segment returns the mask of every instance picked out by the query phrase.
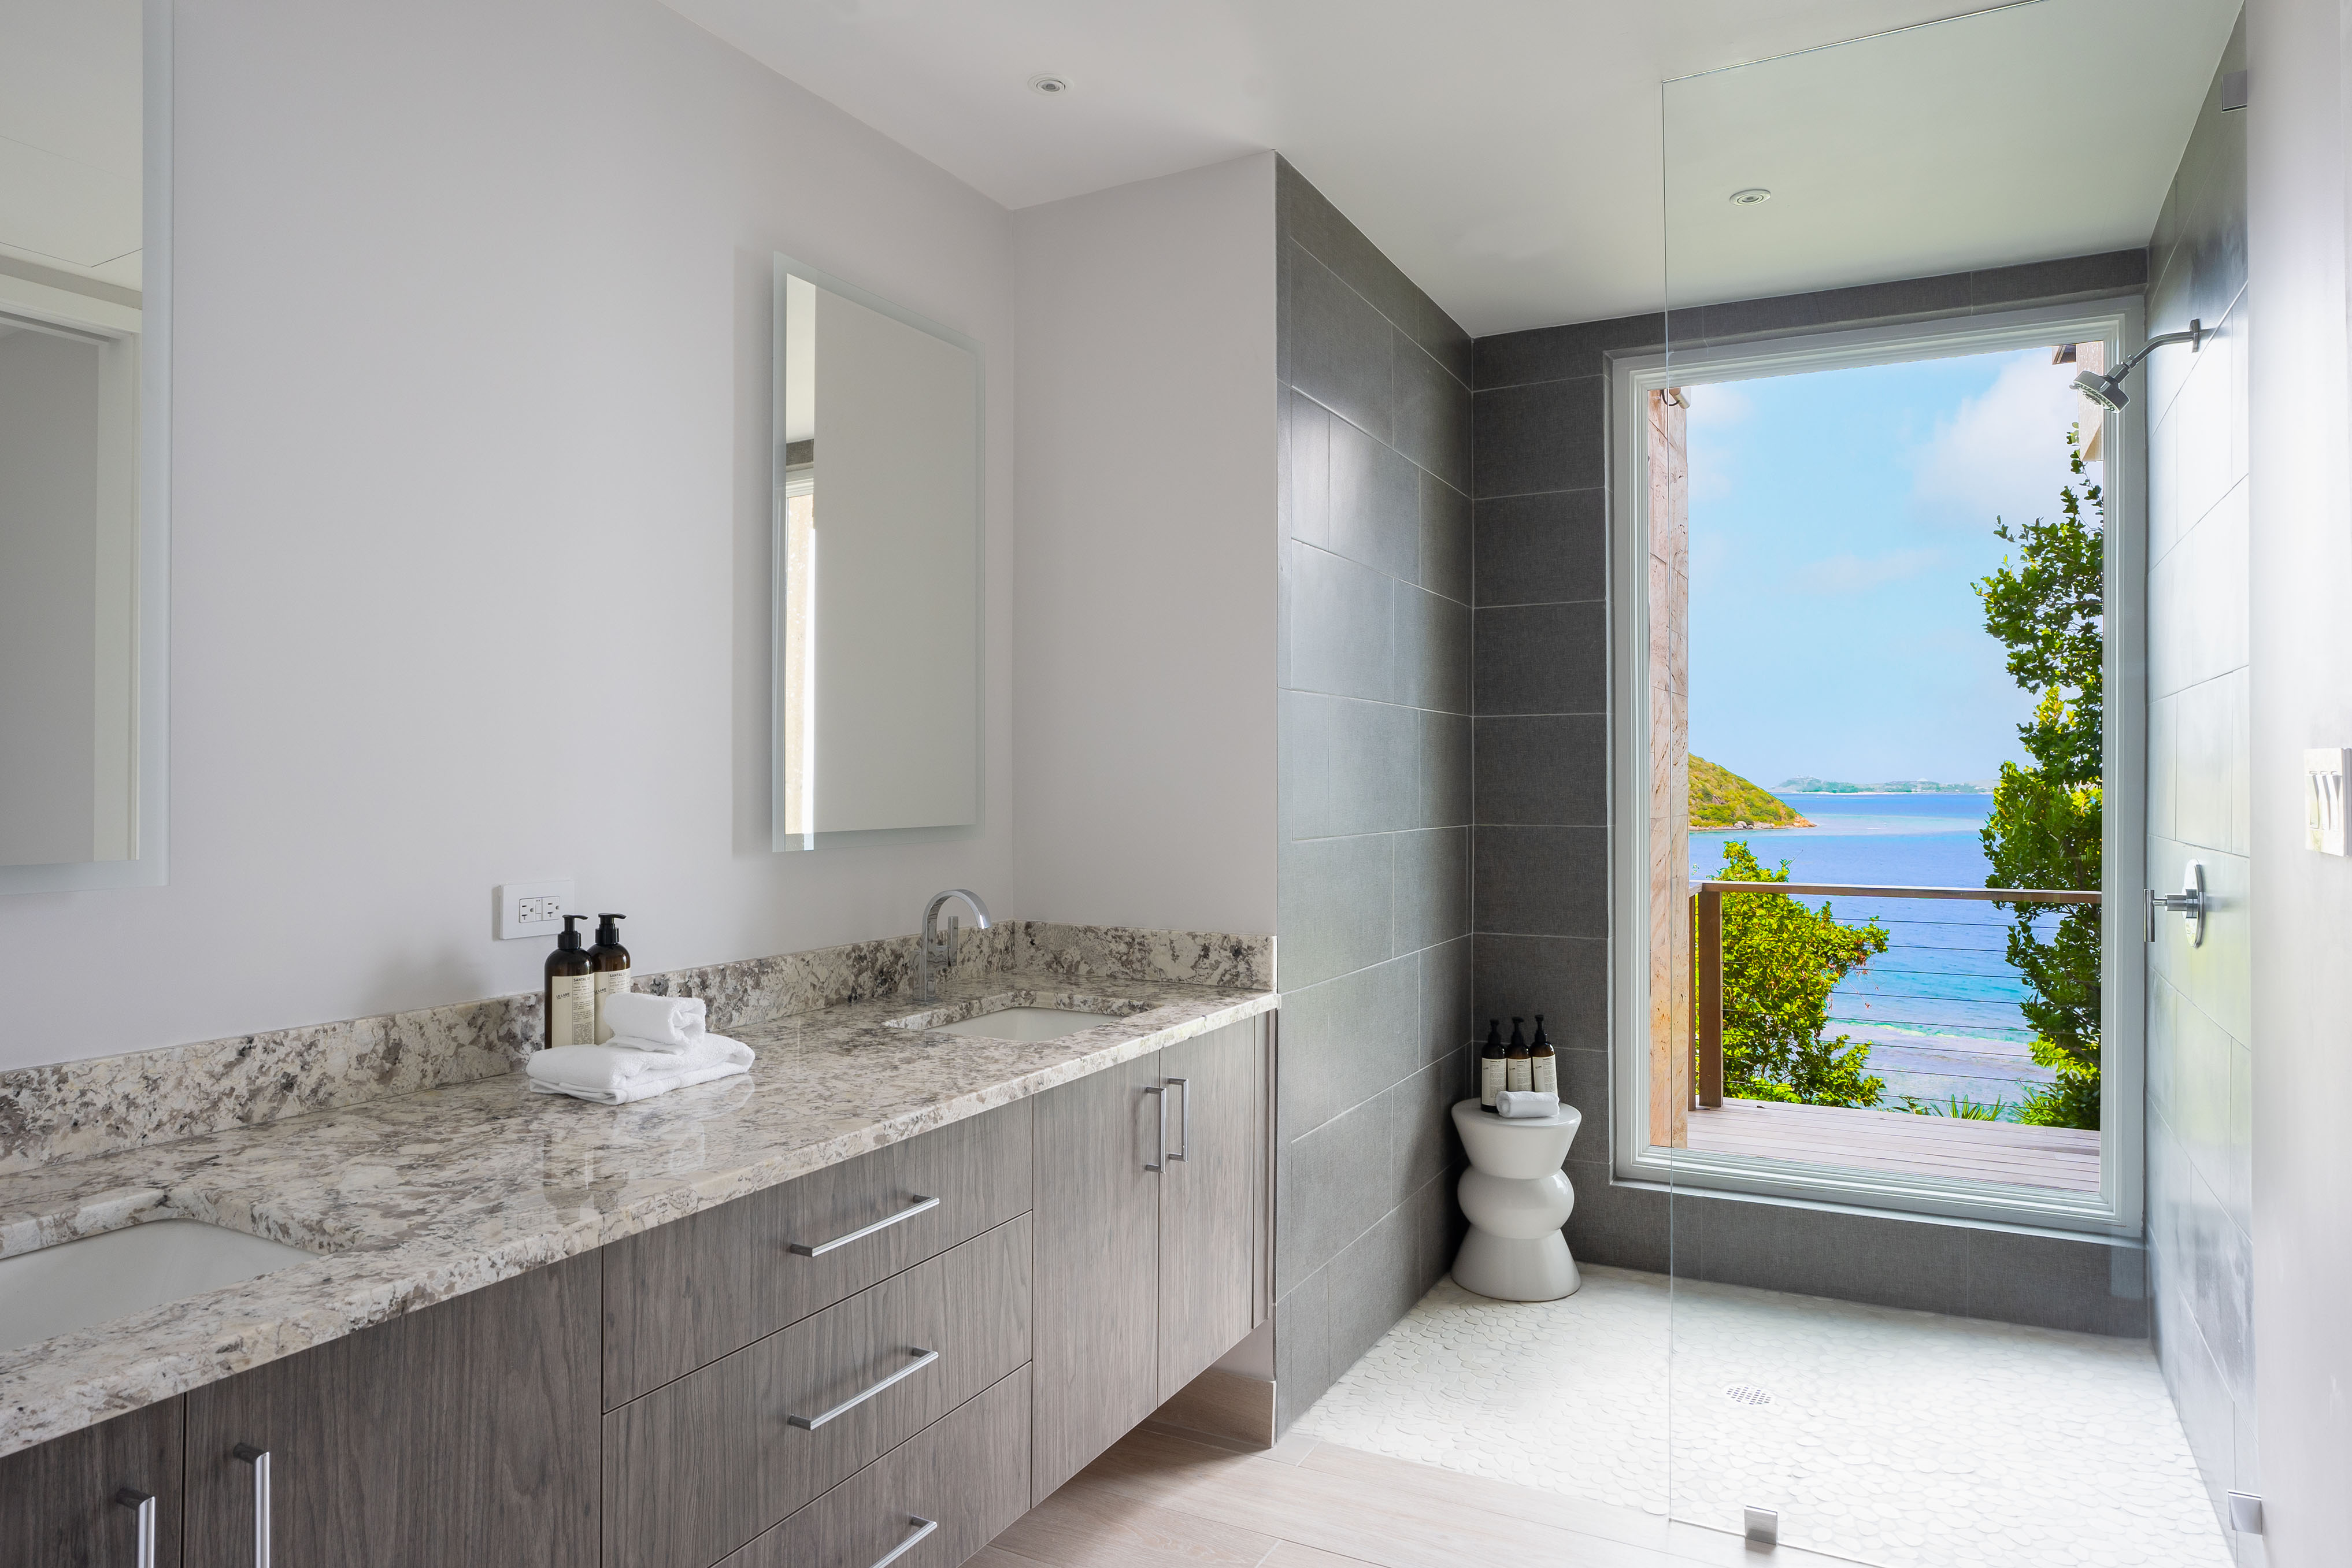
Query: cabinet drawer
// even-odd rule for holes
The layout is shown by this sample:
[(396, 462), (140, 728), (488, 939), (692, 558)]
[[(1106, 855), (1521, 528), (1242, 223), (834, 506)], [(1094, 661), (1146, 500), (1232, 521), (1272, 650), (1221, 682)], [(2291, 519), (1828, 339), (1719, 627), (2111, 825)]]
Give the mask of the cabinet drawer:
[[(0, 1563), (35, 1565), (44, 1568), (112, 1568), (138, 1562), (141, 1496), (152, 1499), (156, 1564), (168, 1568), (181, 1562), (184, 1406), (174, 1397), (0, 1459)], [(133, 1500), (117, 1500), (126, 1491)]]
[(892, 1568), (957, 1568), (1022, 1516), (1028, 1507), (1030, 1372), (1024, 1368), (1002, 1381), (730, 1556), (719, 1568), (871, 1568), (929, 1523), (937, 1524), (892, 1564)]
[[(1025, 1100), (611, 1244), (605, 1249), (604, 1408), (613, 1409), (1023, 1213), (1030, 1207), (1031, 1107)], [(916, 1207), (920, 1198), (937, 1198), (937, 1206), (814, 1256), (793, 1253), (792, 1247), (819, 1248)]]
[[(705, 1568), (1029, 1360), (1031, 1223), (1024, 1215), (605, 1416), (604, 1445), (606, 1568)], [(888, 1386), (810, 1429), (791, 1423), (820, 1416), (900, 1373)], [(911, 1371), (919, 1351), (938, 1358)]]

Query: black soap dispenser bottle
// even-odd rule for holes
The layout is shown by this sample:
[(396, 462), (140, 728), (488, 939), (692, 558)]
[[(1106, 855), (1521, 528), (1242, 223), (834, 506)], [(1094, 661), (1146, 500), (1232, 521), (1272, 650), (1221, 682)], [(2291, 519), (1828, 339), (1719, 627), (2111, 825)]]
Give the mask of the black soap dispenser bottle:
[(1536, 1031), (1530, 1050), (1532, 1085), (1536, 1092), (1551, 1093), (1557, 1096), (1559, 1092), (1557, 1052), (1546, 1031), (1543, 1015), (1535, 1015)]
[(545, 960), (544, 1043), (547, 1048), (595, 1043), (596, 1018), (593, 958), (583, 948), (576, 925), (584, 915), (566, 915), (557, 947)]
[(1497, 1095), (1505, 1088), (1506, 1070), (1506, 1050), (1499, 1030), (1499, 1019), (1490, 1019), (1489, 1031), (1482, 1050), (1480, 1064), (1480, 1103), (1482, 1112), (1498, 1114)]
[(631, 956), (620, 942), (617, 923), (626, 917), (618, 914), (600, 914), (595, 944), (587, 951), (593, 966), (595, 1017), (594, 1041), (601, 1044), (611, 1040), (614, 1032), (606, 1020), (604, 1008), (606, 997), (631, 989)]
[(1532, 1088), (1531, 1060), (1529, 1048), (1521, 1028), (1524, 1019), (1514, 1016), (1514, 1026), (1508, 1045), (1506, 1062), (1505, 1087), (1511, 1092), (1527, 1092)]

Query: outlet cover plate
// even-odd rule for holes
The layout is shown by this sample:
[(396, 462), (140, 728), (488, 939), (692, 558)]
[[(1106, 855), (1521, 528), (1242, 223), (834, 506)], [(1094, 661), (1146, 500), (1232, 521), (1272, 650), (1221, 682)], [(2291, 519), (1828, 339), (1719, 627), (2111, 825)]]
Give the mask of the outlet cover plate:
[(572, 878), (512, 883), (497, 886), (494, 890), (494, 936), (498, 941), (555, 936), (562, 930), (562, 915), (580, 913)]

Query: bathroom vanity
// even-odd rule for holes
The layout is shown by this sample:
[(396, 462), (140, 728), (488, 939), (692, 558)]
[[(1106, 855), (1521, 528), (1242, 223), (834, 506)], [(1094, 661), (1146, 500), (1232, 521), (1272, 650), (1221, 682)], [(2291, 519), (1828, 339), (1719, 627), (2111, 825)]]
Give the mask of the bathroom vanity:
[[(1082, 994), (995, 974), (908, 1027), (907, 1000), (832, 1008), (743, 1036), (761, 1052), (751, 1077), (617, 1110), (529, 1093), (518, 1075), (0, 1178), (0, 1226), (71, 1236), (126, 1211), (226, 1220), (322, 1253), (315, 1260), (0, 1358), (0, 1563), (172, 1565), (333, 1564), (606, 1564), (610, 1568), (961, 1563), (1265, 1321), (1270, 1278), (1271, 993), (1104, 981)], [(1009, 1041), (965, 1032), (1015, 1007), (1095, 1013), (1062, 1038)]]

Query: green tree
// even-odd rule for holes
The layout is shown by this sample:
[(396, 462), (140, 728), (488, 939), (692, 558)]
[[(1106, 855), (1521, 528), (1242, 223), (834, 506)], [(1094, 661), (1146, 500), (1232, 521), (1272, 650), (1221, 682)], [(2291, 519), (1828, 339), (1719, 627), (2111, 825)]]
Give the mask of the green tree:
[[(1888, 948), (1888, 933), (1874, 921), (1859, 926), (1838, 922), (1826, 901), (1815, 910), (1783, 894), (1726, 894), (1722, 904), (1725, 1090), (1727, 1096), (1858, 1107), (1877, 1105), (1885, 1091), (1884, 1080), (1867, 1074), (1869, 1042), (1853, 1042), (1845, 1034), (1824, 1040), (1830, 994), (1843, 977)], [(1788, 882), (1790, 862), (1768, 871), (1743, 841), (1724, 842), (1721, 881)]]
[[(2032, 718), (2018, 730), (2029, 764), (2003, 763), (1982, 841), (1991, 869), (1986, 886), (2097, 890), (2102, 882), (2105, 512), (2101, 486), (2087, 481), (2077, 425), (2065, 435), (2074, 482), (2061, 488), (2059, 517), (2014, 528), (1996, 518), (1995, 536), (2015, 548), (2017, 558), (1974, 585), (1983, 607), (1987, 630), (2008, 649), (2007, 672), (2037, 702)], [(2035, 1032), (2033, 1060), (2056, 1072), (2053, 1085), (2029, 1092), (2020, 1113), (2028, 1124), (2095, 1129), (2098, 1127), (2101, 1057), (2101, 909), (2095, 905), (2064, 905), (2052, 931), (2035, 927), (2051, 905), (2000, 904), (2011, 916), (2005, 954), (2030, 987), (2021, 1010)]]

